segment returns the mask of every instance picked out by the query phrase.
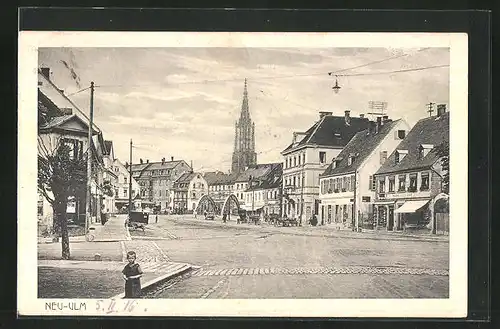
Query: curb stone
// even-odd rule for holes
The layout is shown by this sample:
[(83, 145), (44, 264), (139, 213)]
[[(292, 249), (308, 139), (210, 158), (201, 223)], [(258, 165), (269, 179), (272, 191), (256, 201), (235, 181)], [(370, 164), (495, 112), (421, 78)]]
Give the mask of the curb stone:
[[(194, 269), (195, 267), (189, 264), (184, 264), (184, 265), (177, 269), (171, 272), (166, 273), (141, 285), (141, 291), (143, 294), (145, 290), (150, 289), (155, 286), (169, 280), (173, 278), (181, 275), (185, 273)], [(121, 293), (110, 298), (111, 299), (123, 299), (125, 294)]]

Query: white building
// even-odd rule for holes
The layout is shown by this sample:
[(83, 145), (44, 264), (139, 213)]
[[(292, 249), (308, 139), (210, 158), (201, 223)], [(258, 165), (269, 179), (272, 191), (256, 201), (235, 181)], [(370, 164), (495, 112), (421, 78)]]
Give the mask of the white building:
[[(115, 185), (115, 189), (114, 193), (115, 197), (115, 206), (116, 212), (121, 212), (126, 211), (129, 203), (130, 175), (129, 171), (127, 169), (119, 159), (115, 159), (113, 163), (113, 170), (117, 177)], [(140, 195), (139, 196), (140, 187), (137, 181), (132, 177), (132, 200), (135, 209), (141, 209), (142, 207)]]
[(392, 121), (385, 115), (383, 119), (379, 117), (376, 122), (371, 122), (370, 128), (357, 133), (327, 168), (320, 178), (320, 210), (318, 220), (319, 224), (333, 224), (346, 227), (361, 227), (364, 222), (373, 221), (372, 210), (372, 204), (375, 198), (374, 183), (373, 176), (405, 136), (409, 129), (408, 123), (401, 119)]
[(202, 196), (208, 194), (208, 184), (201, 173), (190, 172), (182, 174), (174, 183), (173, 194), (174, 192), (173, 203), (174, 212), (179, 213), (193, 213), (197, 206)]
[(369, 120), (363, 117), (350, 117), (350, 111), (345, 111), (344, 116), (333, 116), (331, 112), (320, 112), (319, 120), (304, 133), (294, 132), (292, 143), (281, 153), (283, 157), (283, 213), (290, 217), (297, 217), (302, 221), (309, 219), (313, 214), (318, 214), (319, 176), (327, 167), (356, 133), (367, 128), (369, 124)]

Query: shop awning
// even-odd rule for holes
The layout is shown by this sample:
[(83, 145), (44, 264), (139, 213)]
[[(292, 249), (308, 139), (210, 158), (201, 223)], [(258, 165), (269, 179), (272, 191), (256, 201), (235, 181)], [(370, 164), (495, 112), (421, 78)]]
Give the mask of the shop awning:
[(413, 213), (415, 212), (429, 202), (429, 200), (419, 200), (417, 201), (407, 201), (400, 207), (393, 212), (395, 213)]

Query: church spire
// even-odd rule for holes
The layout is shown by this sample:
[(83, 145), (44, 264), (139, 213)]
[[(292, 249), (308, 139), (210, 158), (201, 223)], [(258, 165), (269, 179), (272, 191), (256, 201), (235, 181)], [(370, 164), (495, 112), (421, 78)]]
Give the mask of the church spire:
[(243, 97), (241, 110), (240, 119), (250, 119), (249, 107), (248, 100), (247, 81), (247, 80), (245, 77), (244, 86)]

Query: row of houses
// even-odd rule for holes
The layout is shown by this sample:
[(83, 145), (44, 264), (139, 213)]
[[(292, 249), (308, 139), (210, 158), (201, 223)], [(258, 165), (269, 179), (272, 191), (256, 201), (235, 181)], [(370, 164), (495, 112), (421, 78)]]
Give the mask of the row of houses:
[(320, 224), (357, 229), (374, 229), (401, 230), (411, 227), (447, 231), (447, 217), (443, 217), (443, 223), (436, 219), (435, 204), (448, 199), (447, 188), (442, 185), (447, 172), (442, 165), (442, 159), (447, 156), (438, 151), (441, 147), (449, 142), (449, 113), (444, 105), (439, 105), (437, 115), (422, 119), (412, 129), (403, 119), (393, 120), (386, 116), (378, 116), (376, 121), (370, 121), (362, 115), (355, 118), (350, 116), (350, 111), (345, 111), (344, 116), (333, 116), (331, 112), (320, 112), (319, 120), (305, 133), (294, 133), (292, 142), (282, 153), (284, 159), (282, 212), (288, 216), (306, 219), (316, 215)]

